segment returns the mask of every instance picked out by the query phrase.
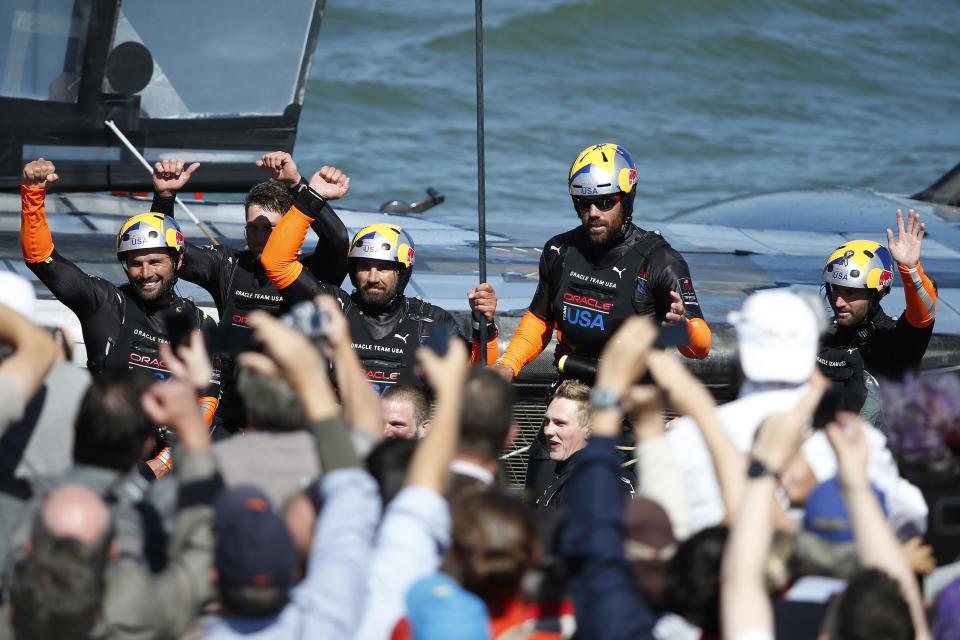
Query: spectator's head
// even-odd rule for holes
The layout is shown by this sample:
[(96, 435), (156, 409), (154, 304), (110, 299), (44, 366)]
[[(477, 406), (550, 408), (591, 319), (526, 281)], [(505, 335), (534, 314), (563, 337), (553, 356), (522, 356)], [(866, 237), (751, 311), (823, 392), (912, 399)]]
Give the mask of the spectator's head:
[(548, 442), (550, 459), (556, 461), (565, 461), (585, 446), (589, 437), (589, 406), (590, 388), (581, 382), (574, 380), (565, 380), (558, 387), (544, 415), (544, 434)]
[(154, 428), (141, 408), (140, 397), (153, 382), (153, 378), (146, 373), (124, 370), (107, 370), (94, 377), (83, 396), (75, 422), (75, 437), (73, 455), (75, 463), (127, 471), (143, 458), (153, 442)]
[(863, 322), (872, 306), (879, 304), (880, 299), (889, 293), (893, 279), (894, 262), (887, 248), (881, 244), (871, 240), (852, 240), (835, 249), (827, 259), (822, 272), (822, 277), (827, 296), (835, 315), (835, 320), (838, 325), (845, 327), (853, 327)]
[(712, 527), (699, 532), (680, 544), (669, 568), (667, 582), (666, 603), (668, 608), (702, 630), (707, 636), (720, 637), (720, 575), (722, 556), (729, 532), (726, 527)]
[(512, 415), (515, 394), (511, 385), (489, 368), (472, 368), (463, 392), (459, 452), (486, 462), (495, 464), (500, 451), (509, 447), (516, 429)]
[(397, 225), (388, 223), (376, 223), (363, 228), (353, 238), (348, 253), (349, 275), (362, 306), (375, 308), (386, 306), (402, 294), (411, 277), (415, 259), (415, 251), (412, 238)]
[(754, 382), (770, 382), (801, 383), (809, 378), (815, 367), (820, 330), (817, 316), (810, 304), (801, 296), (784, 289), (761, 290), (747, 298), (741, 310), (729, 314), (728, 321), (736, 327), (739, 361), (745, 378)]
[(411, 440), (420, 438), (426, 435), (430, 426), (430, 402), (425, 390), (417, 386), (406, 384), (399, 384), (391, 387), (381, 396), (381, 408), (384, 430), (384, 437), (388, 439), (406, 439)]
[(420, 579), (411, 586), (405, 597), (407, 617), (401, 624), (406, 623), (409, 636), (418, 640), (484, 640), (490, 637), (490, 617), (481, 599), (463, 588), (451, 577), (442, 573), (436, 573)]
[(149, 302), (168, 303), (177, 279), (177, 274), (182, 265), (184, 237), (175, 218), (154, 212), (148, 212), (131, 217), (124, 222), (117, 236), (116, 254), (127, 275), (130, 284), (140, 299)]
[(872, 640), (879, 637), (888, 640), (914, 640), (915, 633), (909, 607), (896, 581), (883, 572), (875, 569), (864, 569), (850, 579), (843, 594), (832, 605), (825, 621), (828, 637), (832, 640)]
[(245, 408), (245, 426), (259, 431), (284, 432), (304, 429), (307, 423), (306, 412), (298, 395), (285, 381), (267, 376), (255, 370), (245, 367), (240, 367), (237, 382), (237, 390)]
[[(837, 478), (832, 478), (816, 486), (805, 501), (803, 523), (804, 529), (830, 542), (837, 543), (852, 542), (854, 538), (852, 527), (840, 487)], [(886, 515), (886, 502), (883, 493), (875, 487), (871, 487), (874, 492), (881, 507)]]
[(87, 489), (73, 485), (65, 485), (52, 492), (45, 500), (35, 519), (25, 557), (16, 564), (11, 590), (12, 618), (15, 636), (19, 639), (46, 638), (89, 638), (100, 619), (105, 586), (105, 573), (113, 539), (113, 531), (109, 510), (99, 497)]
[(464, 494), (454, 507), (452, 543), (446, 567), (466, 589), (483, 599), (494, 618), (501, 615), (519, 593), (522, 577), (540, 560), (539, 537), (530, 511), (521, 501), (494, 488)]
[(642, 497), (638, 497), (626, 501), (626, 514), (627, 536), (625, 543), (625, 553), (633, 568), (634, 579), (645, 599), (654, 610), (663, 610), (665, 600), (667, 576), (670, 563), (677, 550), (677, 542), (674, 536), (669, 518), (663, 508), (655, 501)]
[(28, 280), (19, 275), (5, 271), (0, 273), (0, 291), (4, 291), (2, 304), (6, 306), (32, 322), (36, 320), (36, 296), (32, 285)]
[(417, 445), (417, 440), (397, 439), (380, 441), (370, 452), (365, 461), (366, 468), (376, 481), (380, 492), (384, 507), (392, 501), (404, 486), (408, 469)]
[(254, 185), (249, 192), (245, 200), (245, 209), (246, 219), (245, 234), (247, 245), (253, 255), (259, 258), (265, 246), (274, 227), (293, 204), (293, 199), (286, 185), (276, 180), (268, 180)]
[(214, 526), (217, 537), (215, 556), (215, 567), (221, 602), (227, 615), (249, 618), (261, 618), (277, 614), (286, 606), (297, 565), (297, 556), (291, 536), (281, 518), (273, 510), (265, 493), (251, 486), (242, 486), (224, 491), (216, 500)]

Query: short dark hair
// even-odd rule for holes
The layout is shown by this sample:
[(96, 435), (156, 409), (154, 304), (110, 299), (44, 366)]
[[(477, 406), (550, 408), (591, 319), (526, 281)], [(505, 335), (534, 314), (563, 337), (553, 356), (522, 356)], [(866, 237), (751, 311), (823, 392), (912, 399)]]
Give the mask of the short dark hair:
[(707, 635), (720, 637), (720, 571), (723, 552), (729, 533), (728, 527), (711, 527), (697, 533), (680, 544), (670, 564), (667, 575), (666, 594), (667, 608), (701, 629)]
[(226, 588), (221, 585), (219, 589), (219, 598), (225, 612), (230, 615), (245, 618), (263, 618), (279, 614), (289, 602), (289, 594), (288, 590), (275, 587), (259, 587), (251, 586)]
[(833, 640), (871, 640), (878, 637), (887, 640), (912, 640), (916, 635), (909, 607), (896, 581), (881, 570), (865, 569), (860, 571), (848, 581), (846, 589), (836, 602), (835, 607), (828, 618), (829, 637)]
[(73, 451), (74, 462), (82, 464), (126, 471), (130, 470), (141, 457), (143, 447), (148, 438), (154, 433), (154, 427), (141, 408), (140, 397), (154, 381), (150, 375), (140, 371), (111, 369), (103, 371), (93, 378), (82, 399), (75, 421), (75, 439)]
[(64, 640), (90, 637), (100, 617), (106, 585), (105, 576), (105, 564), (99, 561), (100, 554), (74, 539), (66, 538), (41, 537), (34, 540), (30, 553), (20, 560), (15, 567), (11, 588), (12, 620), (15, 638), (27, 640), (37, 638)]
[(417, 445), (417, 440), (399, 438), (382, 440), (369, 453), (365, 461), (365, 467), (378, 484), (384, 508), (388, 505), (404, 486), (408, 469)]
[(256, 184), (252, 187), (245, 198), (244, 208), (245, 216), (250, 205), (257, 205), (263, 208), (277, 213), (281, 215), (285, 214), (293, 204), (293, 199), (287, 186), (276, 180), (271, 179)]
[(409, 384), (401, 383), (388, 388), (381, 397), (381, 400), (390, 400), (400, 402), (408, 402), (412, 405), (414, 423), (419, 435), (420, 428), (430, 417), (430, 402), (428, 394), (423, 388)]
[(245, 426), (264, 431), (275, 432), (286, 432), (304, 429), (307, 423), (306, 412), (298, 395), (285, 381), (268, 377), (257, 371), (246, 367), (240, 367), (237, 379), (237, 392), (243, 404), (245, 417)]
[(498, 453), (506, 447), (506, 440), (513, 422), (512, 411), (515, 395), (512, 385), (488, 368), (472, 368), (462, 394), (461, 427), (459, 450), (487, 460), (496, 460)]

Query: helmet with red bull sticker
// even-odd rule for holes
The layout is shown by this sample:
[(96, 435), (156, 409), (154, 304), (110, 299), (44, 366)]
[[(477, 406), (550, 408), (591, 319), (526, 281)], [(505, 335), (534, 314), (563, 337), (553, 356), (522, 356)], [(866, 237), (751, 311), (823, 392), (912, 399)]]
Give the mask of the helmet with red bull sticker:
[(181, 230), (174, 218), (155, 212), (150, 212), (132, 216), (124, 222), (117, 236), (116, 247), (117, 258), (125, 265), (124, 254), (130, 251), (145, 249), (153, 249), (168, 250), (173, 252), (174, 263), (183, 251), (184, 243), (184, 238)]
[(361, 259), (378, 260), (395, 264), (400, 267), (398, 294), (402, 293), (411, 276), (411, 271), (415, 261), (416, 254), (413, 241), (409, 234), (397, 225), (386, 223), (376, 223), (365, 227), (355, 234), (348, 251), (348, 258), (350, 265), (349, 275), (353, 284), (357, 286), (355, 271), (355, 261)]
[(832, 252), (827, 260), (822, 273), (823, 280), (828, 290), (832, 285), (858, 289), (870, 289), (878, 292), (881, 298), (889, 293), (893, 277), (894, 262), (888, 249), (880, 243), (867, 240), (853, 240), (842, 245)]
[(621, 194), (620, 201), (627, 217), (631, 217), (637, 181), (637, 167), (628, 151), (622, 146), (612, 143), (602, 143), (589, 146), (580, 152), (571, 166), (568, 177), (568, 188), (570, 195), (574, 198), (592, 197), (617, 194)]

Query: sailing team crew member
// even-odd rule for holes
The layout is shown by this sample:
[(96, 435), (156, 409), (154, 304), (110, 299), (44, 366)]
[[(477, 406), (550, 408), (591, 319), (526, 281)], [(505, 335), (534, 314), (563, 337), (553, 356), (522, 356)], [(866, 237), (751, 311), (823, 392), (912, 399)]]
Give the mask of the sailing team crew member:
[[(59, 180), (54, 163), (41, 158), (25, 165), (21, 189), (22, 209), (20, 240), (25, 263), (58, 300), (75, 313), (80, 322), (87, 353), (87, 367), (94, 372), (110, 369), (145, 369), (157, 378), (166, 379), (172, 376), (169, 367), (160, 356), (159, 345), (169, 341), (168, 320), (181, 316), (192, 326), (200, 327), (208, 337), (217, 329), (214, 321), (192, 302), (178, 296), (174, 288), (183, 259), (183, 234), (174, 219), (154, 212), (140, 214), (125, 220), (116, 238), (116, 253), (129, 281), (119, 286), (87, 274), (55, 249), (45, 210), (45, 192)], [(207, 424), (212, 422), (219, 395), (219, 381), (215, 379), (199, 399)], [(165, 449), (159, 457), (168, 469), (169, 452)]]
[[(244, 426), (243, 406), (236, 392), (236, 368), (233, 361), (235, 354), (250, 347), (251, 334), (246, 324), (250, 311), (261, 310), (274, 314), (279, 313), (282, 299), (261, 266), (260, 257), (272, 230), (293, 203), (292, 191), (304, 181), (290, 153), (276, 151), (263, 156), (256, 164), (270, 174), (272, 179), (254, 185), (245, 199), (245, 251), (224, 244), (203, 246), (185, 242), (183, 264), (178, 276), (203, 288), (211, 294), (219, 314), (222, 398), (217, 421), (233, 433)], [(348, 234), (346, 228), (331, 207), (325, 205), (311, 225), (319, 238), (314, 252), (301, 261), (320, 280), (333, 284), (340, 284), (346, 275)], [(155, 163), (153, 178), (155, 194), (151, 210), (173, 217), (176, 193), (186, 185), (199, 163), (186, 167), (182, 159), (169, 159)], [(342, 198), (348, 187), (338, 184), (317, 186), (327, 201)]]
[[(553, 357), (560, 379), (577, 379), (593, 384), (597, 362), (608, 339), (626, 319), (636, 314), (651, 316), (662, 323), (684, 323), (688, 343), (678, 348), (685, 357), (703, 359), (709, 354), (712, 334), (702, 314), (686, 261), (655, 231), (644, 231), (632, 223), (638, 169), (627, 150), (613, 143), (592, 145), (578, 154), (568, 174), (568, 188), (581, 225), (546, 241), (539, 261), (539, 282), (532, 301), (502, 357), (496, 362), (496, 370), (511, 381), (547, 347), (556, 328), (558, 343)], [(556, 477), (557, 462), (551, 459), (549, 444), (541, 427), (529, 451), (526, 485), (533, 495), (540, 495)]]
[[(869, 240), (852, 240), (835, 249), (827, 259), (822, 274), (826, 295), (834, 313), (833, 325), (824, 339), (818, 360), (821, 370), (844, 390), (845, 408), (857, 411), (876, 426), (881, 427), (876, 378), (899, 379), (908, 371), (919, 368), (932, 335), (936, 312), (937, 294), (935, 283), (926, 275), (920, 262), (921, 245), (926, 230), (919, 213), (910, 209), (905, 227), (902, 211), (897, 210), (897, 238), (891, 229), (886, 229), (888, 246)], [(895, 261), (903, 284), (906, 308), (896, 321), (883, 311), (879, 302), (890, 292)]]
[[(355, 289), (352, 295), (335, 286), (324, 283), (297, 261), (296, 257), (310, 224), (325, 204), (322, 185), (341, 180), (343, 172), (331, 167), (322, 167), (295, 196), (293, 207), (285, 214), (268, 241), (261, 258), (265, 271), (283, 296), (285, 306), (310, 299), (320, 292), (337, 297), (348, 320), (353, 343), (370, 381), (380, 393), (395, 384), (404, 383), (423, 387), (423, 382), (414, 372), (415, 349), (441, 332), (449, 339), (458, 336), (465, 340), (456, 321), (448, 311), (420, 299), (404, 296), (404, 290), (410, 280), (415, 260), (415, 250), (412, 238), (398, 226), (388, 223), (373, 224), (362, 229), (354, 236), (347, 254), (349, 275)], [(490, 284), (481, 284), (467, 294), (473, 316), (472, 363), (480, 360), (479, 331), (481, 318), (487, 325), (487, 358), (492, 362), (499, 354), (497, 328), (495, 324), (496, 296)]]
[(689, 342), (678, 350), (689, 358), (703, 359), (710, 353), (711, 331), (703, 317), (686, 261), (656, 232), (642, 230), (632, 223), (638, 168), (626, 149), (614, 143), (592, 145), (579, 153), (569, 172), (568, 187), (581, 225), (550, 239), (543, 247), (539, 265), (539, 283), (531, 303), (507, 349), (496, 365), (499, 372), (511, 381), (525, 365), (537, 357), (549, 343), (554, 329), (558, 332), (555, 362), (562, 377), (583, 377), (587, 383), (606, 341), (627, 318), (635, 314), (652, 316), (661, 322), (685, 324)]

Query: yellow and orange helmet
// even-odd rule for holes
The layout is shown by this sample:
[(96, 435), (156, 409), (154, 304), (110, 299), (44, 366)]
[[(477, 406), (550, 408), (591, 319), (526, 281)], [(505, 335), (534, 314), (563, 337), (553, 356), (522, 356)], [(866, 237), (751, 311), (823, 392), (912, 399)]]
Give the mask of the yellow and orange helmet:
[(852, 288), (876, 290), (882, 296), (889, 293), (893, 277), (894, 262), (887, 248), (879, 243), (867, 240), (853, 240), (842, 245), (832, 252), (827, 260), (822, 273), (823, 281), (828, 287), (833, 285)]
[(149, 212), (136, 215), (126, 220), (123, 224), (117, 236), (116, 247), (116, 252), (118, 259), (123, 260), (123, 254), (130, 251), (142, 249), (167, 249), (173, 251), (176, 257), (183, 251), (184, 239), (181, 229), (173, 218), (160, 213)]
[(415, 261), (415, 251), (413, 242), (409, 235), (398, 226), (386, 223), (379, 223), (365, 226), (353, 238), (348, 253), (348, 259), (367, 259), (380, 260), (397, 264), (406, 269), (412, 268)]

